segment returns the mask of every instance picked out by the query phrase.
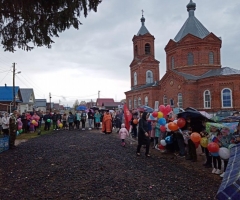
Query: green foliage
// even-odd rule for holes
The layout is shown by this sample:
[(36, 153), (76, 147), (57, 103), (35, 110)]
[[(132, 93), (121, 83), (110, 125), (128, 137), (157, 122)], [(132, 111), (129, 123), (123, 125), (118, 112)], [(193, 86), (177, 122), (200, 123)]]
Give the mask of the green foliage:
[(62, 32), (71, 27), (78, 29), (81, 23), (79, 20), (81, 12), (83, 12), (84, 17), (87, 17), (89, 11), (92, 10), (97, 12), (97, 7), (103, 0), (0, 0), (0, 39), (4, 49), (6, 51), (14, 52), (16, 47), (20, 48), (27, 51), (32, 50), (34, 45), (35, 46), (39, 47), (44, 46), (51, 49), (51, 44), (55, 42), (51, 38), (60, 36), (58, 34)]

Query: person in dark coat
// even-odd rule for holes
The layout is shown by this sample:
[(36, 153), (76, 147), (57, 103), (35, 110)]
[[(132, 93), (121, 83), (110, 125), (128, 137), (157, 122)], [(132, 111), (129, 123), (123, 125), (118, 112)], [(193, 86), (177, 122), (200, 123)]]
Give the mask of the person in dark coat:
[(147, 120), (149, 116), (149, 113), (145, 112), (142, 115), (141, 119), (139, 121), (139, 127), (138, 136), (138, 140), (137, 153), (136, 151), (137, 156), (140, 156), (140, 150), (142, 145), (146, 145), (146, 150), (145, 155), (148, 157), (150, 157), (149, 152), (150, 140), (148, 132), (148, 122)]

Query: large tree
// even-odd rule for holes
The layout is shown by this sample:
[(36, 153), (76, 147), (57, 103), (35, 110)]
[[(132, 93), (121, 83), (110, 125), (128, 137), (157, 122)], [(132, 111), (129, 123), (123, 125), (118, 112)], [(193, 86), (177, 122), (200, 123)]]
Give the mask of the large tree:
[(60, 32), (62, 32), (71, 27), (78, 29), (81, 22), (79, 21), (80, 15), (83, 12), (84, 17), (87, 17), (89, 11), (92, 10), (97, 12), (97, 7), (103, 0), (0, 0), (0, 39), (4, 49), (6, 51), (14, 52), (17, 47), (28, 51), (33, 49), (33, 46), (41, 47), (42, 46), (46, 46), (47, 48), (51, 48), (51, 44), (55, 42), (51, 39), (54, 37), (58, 37)]

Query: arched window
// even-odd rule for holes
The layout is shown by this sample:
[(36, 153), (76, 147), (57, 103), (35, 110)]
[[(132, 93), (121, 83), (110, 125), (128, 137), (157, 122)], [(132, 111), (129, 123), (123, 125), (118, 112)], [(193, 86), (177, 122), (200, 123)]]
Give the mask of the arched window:
[(232, 106), (232, 93), (231, 89), (227, 88), (223, 89), (221, 93), (222, 107), (225, 108), (231, 108)]
[(175, 62), (174, 57), (171, 57), (171, 68), (174, 69), (175, 67)]
[(145, 54), (150, 54), (150, 44), (148, 43), (146, 44), (145, 45)]
[(180, 92), (178, 95), (178, 103), (177, 104), (179, 108), (183, 108), (183, 103), (182, 94)]
[(148, 106), (148, 97), (146, 95), (145, 100), (145, 105)]
[(132, 101), (133, 100), (129, 99), (129, 109), (132, 109)]
[(164, 94), (163, 101), (163, 105), (166, 106), (168, 105), (167, 98)]
[(194, 57), (193, 53), (188, 53), (187, 60), (187, 65), (193, 65), (194, 63)]
[(138, 55), (138, 46), (136, 44), (134, 50), (135, 51), (135, 55)]
[(134, 86), (138, 85), (137, 84), (137, 74), (138, 73), (134, 72)]
[(137, 108), (137, 100), (138, 99), (134, 98), (134, 108)]
[(211, 52), (209, 54), (209, 64), (214, 64), (214, 54), (215, 53)]
[(138, 101), (138, 106), (141, 106), (141, 98), (139, 96)]
[(146, 83), (153, 83), (153, 75), (152, 71), (148, 70), (146, 73)]
[(211, 94), (209, 90), (205, 90), (207, 91), (204, 91), (204, 108), (211, 108)]

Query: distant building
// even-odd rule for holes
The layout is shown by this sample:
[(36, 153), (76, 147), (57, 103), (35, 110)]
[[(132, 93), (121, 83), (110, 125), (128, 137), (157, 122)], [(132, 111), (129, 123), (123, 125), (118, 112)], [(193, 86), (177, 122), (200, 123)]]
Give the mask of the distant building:
[[(8, 112), (8, 113), (12, 112), (13, 106), (13, 87), (11, 86), (7, 86), (5, 83), (5, 86), (0, 86), (0, 111)], [(19, 106), (18, 106), (22, 101), (22, 99), (19, 86), (15, 86), (15, 96), (16, 106), (19, 111)]]
[(45, 113), (47, 108), (47, 104), (46, 99), (35, 99), (34, 108), (36, 111), (41, 111)]
[(180, 108), (193, 107), (199, 110), (203, 110), (211, 113), (215, 113), (219, 110), (240, 110), (240, 86), (240, 71), (229, 67), (222, 67), (221, 60), (221, 51), (222, 39), (213, 33), (209, 32), (195, 16), (196, 4), (191, 1), (187, 6), (188, 18), (174, 39), (170, 39), (165, 48), (166, 54), (166, 74), (159, 80), (159, 61), (155, 60), (154, 40), (154, 36), (149, 32), (145, 26), (145, 17), (141, 18), (142, 25), (138, 33), (133, 38), (133, 60), (130, 65), (131, 83), (131, 89), (126, 92), (126, 102), (130, 110), (139, 106), (146, 105), (156, 109), (160, 105), (169, 105)]
[(34, 109), (35, 97), (34, 92), (32, 88), (20, 88), (21, 98), (22, 96), (22, 102), (18, 104), (19, 106), (19, 110), (20, 114), (24, 113), (25, 112), (29, 112), (27, 111), (32, 112)]

